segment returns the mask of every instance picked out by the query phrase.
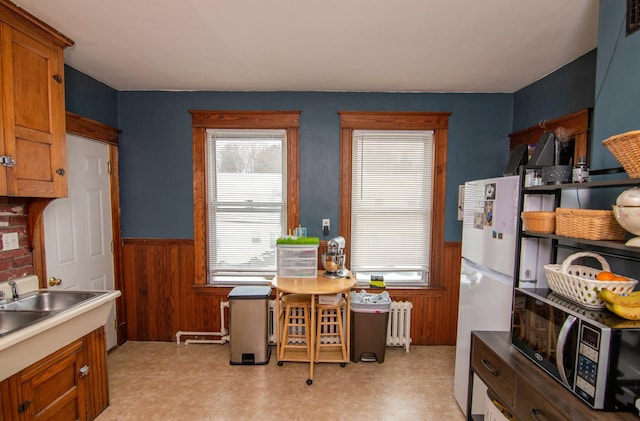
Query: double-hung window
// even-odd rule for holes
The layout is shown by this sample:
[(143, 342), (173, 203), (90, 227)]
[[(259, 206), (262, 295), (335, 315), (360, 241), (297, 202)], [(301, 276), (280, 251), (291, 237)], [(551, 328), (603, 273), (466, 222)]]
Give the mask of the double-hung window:
[(286, 130), (224, 130), (208, 129), (207, 164), (208, 198), (207, 202), (208, 260), (210, 282), (222, 281), (227, 282), (234, 277), (238, 280), (250, 281), (253, 276), (262, 277), (273, 275), (276, 269), (275, 256), (276, 239), (286, 232), (287, 222)]
[(351, 270), (355, 273), (359, 282), (368, 282), (371, 275), (383, 275), (386, 283), (401, 284), (425, 284), (429, 273), (432, 186), (433, 182), (433, 131), (354, 130), (352, 137), (351, 257)]
[(369, 112), (341, 111), (340, 116), (341, 135), (340, 206), (340, 232), (347, 241), (347, 265), (355, 275), (359, 285), (367, 286), (372, 275), (382, 275), (388, 287), (413, 286), (440, 286), (442, 262), (444, 240), (447, 140), (449, 112)]
[(196, 285), (208, 285), (267, 284), (276, 272), (276, 239), (299, 224), (299, 111), (209, 111), (191, 110), (192, 120), (193, 190), (194, 198), (194, 268)]

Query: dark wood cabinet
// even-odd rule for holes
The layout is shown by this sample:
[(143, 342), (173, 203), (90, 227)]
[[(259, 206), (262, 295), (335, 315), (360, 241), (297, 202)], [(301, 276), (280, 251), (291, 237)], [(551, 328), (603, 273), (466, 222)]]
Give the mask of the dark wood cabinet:
[(0, 385), (0, 420), (94, 420), (108, 405), (108, 382), (106, 368), (105, 333), (104, 328), (100, 328), (60, 349), (3, 381)]
[(495, 354), (484, 342), (477, 341), (473, 344), (471, 363), (471, 368), (486, 385), (492, 384), (494, 390), (501, 398), (507, 407), (512, 407), (514, 402), (514, 394), (516, 377), (516, 373), (502, 359), (498, 358)]
[(517, 386), (517, 393), (518, 399), (516, 399), (513, 407), (514, 413), (518, 414), (518, 419), (522, 421), (559, 420), (565, 420), (569, 421), (565, 416), (554, 407), (553, 401), (549, 401), (547, 397), (537, 391), (530, 383), (520, 380)]
[(559, 140), (572, 142), (574, 151), (573, 162), (577, 163), (580, 157), (588, 158), (588, 138), (592, 111), (589, 109), (584, 109), (577, 112), (551, 120), (542, 122), (538, 125), (509, 134), (510, 140), (510, 153), (517, 146), (523, 144), (530, 146), (535, 146), (538, 142), (543, 134), (548, 131), (553, 131)]
[[(635, 414), (628, 412), (607, 412), (592, 409), (540, 368), (535, 365), (511, 345), (510, 332), (487, 332), (473, 331), (472, 335), (471, 348), (471, 361), (469, 381), (472, 388), (475, 375), (485, 383), (494, 398), (505, 406), (517, 420), (545, 421), (558, 420), (566, 421), (587, 420), (593, 421), (604, 420), (616, 421), (631, 420), (639, 420)], [(471, 401), (473, 394), (469, 393), (467, 408), (469, 419), (474, 419), (477, 414), (471, 414)]]

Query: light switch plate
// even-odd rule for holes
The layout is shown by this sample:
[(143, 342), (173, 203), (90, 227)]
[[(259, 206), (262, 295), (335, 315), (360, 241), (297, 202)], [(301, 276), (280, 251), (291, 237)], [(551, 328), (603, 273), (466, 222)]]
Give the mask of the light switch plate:
[(3, 233), (2, 235), (3, 249), (4, 251), (13, 250), (19, 249), (19, 242), (18, 235), (17, 231), (12, 233)]

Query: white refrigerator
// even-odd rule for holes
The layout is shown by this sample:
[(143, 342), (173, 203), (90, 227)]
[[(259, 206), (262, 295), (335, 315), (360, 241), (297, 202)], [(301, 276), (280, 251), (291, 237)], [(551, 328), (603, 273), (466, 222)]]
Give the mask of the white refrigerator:
[[(471, 330), (499, 331), (510, 331), (512, 296), (513, 292), (516, 237), (520, 183), (519, 176), (511, 176), (466, 182), (464, 192), (462, 247), (462, 257), (454, 384), (454, 395), (462, 411), (466, 414), (468, 386)], [(475, 376), (472, 414), (484, 414), (484, 405), (486, 397), (486, 386)]]

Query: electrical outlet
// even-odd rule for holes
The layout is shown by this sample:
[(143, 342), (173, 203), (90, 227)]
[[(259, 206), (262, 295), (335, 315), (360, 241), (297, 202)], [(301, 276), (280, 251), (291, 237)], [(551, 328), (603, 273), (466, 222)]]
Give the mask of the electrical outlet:
[(324, 237), (326, 237), (329, 235), (330, 229), (330, 219), (322, 219), (322, 232)]
[(14, 250), (19, 249), (19, 243), (18, 234), (17, 232), (13, 232), (11, 233), (6, 233), (2, 234), (2, 240), (3, 248), (1, 248), (5, 251), (10, 250)]

